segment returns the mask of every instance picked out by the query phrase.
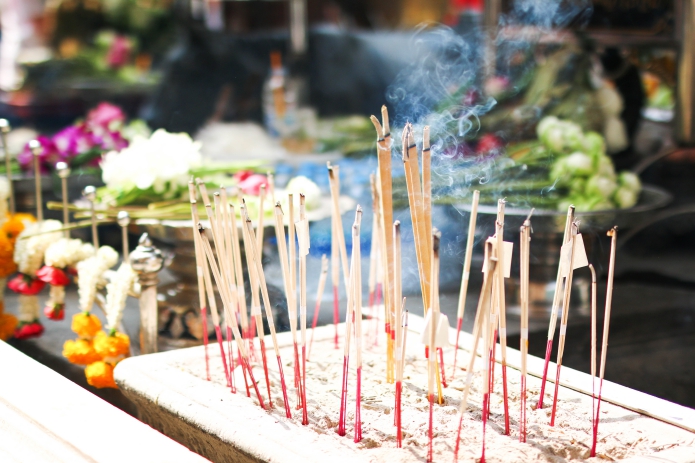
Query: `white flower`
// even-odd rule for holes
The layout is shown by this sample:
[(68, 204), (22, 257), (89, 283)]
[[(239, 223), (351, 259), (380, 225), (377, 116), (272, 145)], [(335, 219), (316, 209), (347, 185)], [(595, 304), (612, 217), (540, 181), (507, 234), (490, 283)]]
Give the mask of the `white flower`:
[(32, 322), (38, 319), (40, 310), (38, 296), (34, 295), (26, 295), (20, 294), (18, 304), (18, 318), (20, 322)]
[(159, 192), (167, 191), (167, 184), (175, 186), (187, 184), (190, 168), (200, 165), (202, 158), (200, 152), (201, 144), (192, 140), (188, 134), (184, 133), (173, 134), (160, 129), (153, 133), (149, 139), (137, 135), (130, 146), (119, 152), (113, 151), (105, 154), (102, 161), (102, 179), (110, 189), (128, 189), (134, 187), (145, 190), (152, 187)]
[(305, 195), (305, 206), (307, 210), (312, 210), (318, 208), (321, 203), (322, 194), (318, 186), (312, 181), (306, 177), (302, 176), (298, 176), (291, 179), (288, 183), (285, 189), (286, 193), (292, 193), (298, 204), (300, 193)]
[(84, 243), (79, 239), (74, 239), (62, 238), (53, 243), (46, 249), (44, 261), (46, 265), (62, 269), (74, 265), (78, 262), (94, 255), (94, 246), (90, 243)]
[(78, 281), (79, 307), (83, 311), (87, 311), (91, 310), (95, 298), (98, 285), (103, 273), (117, 262), (118, 258), (117, 252), (112, 248), (108, 246), (101, 246), (95, 255), (77, 263)]
[(105, 309), (108, 329), (117, 329), (122, 317), (128, 294), (132, 287), (137, 277), (137, 275), (128, 263), (122, 263), (112, 278), (110, 283), (106, 285), (107, 294), (106, 299)]
[[(20, 272), (33, 277), (42, 265), (46, 249), (53, 243), (61, 238), (61, 232), (44, 233), (52, 230), (56, 230), (62, 227), (62, 222), (54, 220), (46, 220), (40, 223), (34, 223), (26, 227), (20, 234), (16, 242), (14, 253), (14, 259)], [(30, 238), (22, 239), (23, 236), (31, 236)], [(41, 233), (34, 236), (33, 235), (37, 233)]]

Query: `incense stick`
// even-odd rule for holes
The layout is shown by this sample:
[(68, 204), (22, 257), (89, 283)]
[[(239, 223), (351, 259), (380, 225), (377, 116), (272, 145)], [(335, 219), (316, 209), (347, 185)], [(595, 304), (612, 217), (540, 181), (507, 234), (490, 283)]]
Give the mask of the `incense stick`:
[(354, 441), (356, 443), (360, 442), (362, 438), (361, 403), (362, 363), (362, 294), (361, 261), (360, 228), (361, 224), (362, 210), (359, 205), (357, 209), (355, 222), (352, 231), (352, 241), (354, 260), (354, 268), (355, 280), (353, 284), (355, 316), (355, 339), (356, 361), (356, 403), (355, 418)]
[(608, 339), (610, 323), (610, 317), (612, 306), (612, 300), (614, 280), (616, 246), (617, 240), (618, 227), (614, 226), (607, 234), (611, 237), (611, 246), (608, 277), (607, 285), (606, 302), (604, 313), (604, 321), (602, 342), (601, 359), (599, 377), (599, 389), (593, 434), (593, 441), (590, 455), (595, 457), (598, 435), (598, 429), (599, 423), (602, 388), (603, 381), (607, 356)]
[(288, 200), (289, 202), (288, 207), (289, 223), (288, 227), (289, 247), (289, 270), (291, 290), (293, 295), (292, 298), (290, 324), (294, 324), (294, 372), (294, 382), (297, 395), (297, 410), (303, 406), (302, 398), (301, 375), (299, 352), (298, 341), (296, 337), (297, 323), (297, 304), (296, 289), (297, 285), (296, 276), (296, 265), (297, 267), (295, 229), (294, 198), (292, 194), (288, 194)]
[[(554, 337), (556, 326), (558, 310), (561, 300), (563, 277), (561, 273), (561, 269), (562, 259), (559, 260), (556, 281), (552, 306), (552, 310), (549, 324), (548, 337), (543, 372), (539, 397), (537, 408), (542, 410), (544, 397), (548, 368), (552, 351)], [(571, 225), (574, 221), (574, 217), (575, 209), (573, 205), (569, 205), (568, 209), (564, 233), (562, 241), (562, 246), (569, 241), (571, 233)]]
[(467, 241), (463, 269), (458, 305), (457, 314), (456, 344), (455, 346), (452, 376), (452, 380), (456, 372), (457, 356), (459, 349), (459, 338), (464, 318), (466, 300), (469, 280), (473, 249), (475, 238), (475, 232), (479, 199), (480, 194), (479, 190), (474, 190), (473, 195), (472, 204), (470, 214)]
[(246, 219), (245, 223), (246, 229), (249, 239), (250, 248), (247, 252), (247, 258), (251, 255), (251, 262), (247, 261), (249, 266), (253, 265), (254, 269), (254, 273), (258, 280), (265, 310), (266, 318), (273, 343), (275, 354), (277, 359), (285, 409), (287, 418), (291, 418), (291, 414), (281, 358), (277, 338), (272, 309), (268, 292), (266, 279), (260, 256), (260, 251), (257, 247), (252, 224), (250, 219)]
[(393, 320), (395, 313), (395, 306), (399, 301), (392, 301), (394, 261), (391, 252), (393, 246), (391, 228), (393, 221), (392, 166), (391, 151), (391, 137), (388, 110), (386, 106), (382, 106), (381, 111), (382, 119), (381, 124), (375, 116), (371, 116), (371, 120), (375, 128), (377, 135), (378, 182), (377, 189), (379, 199), (380, 233), (381, 237), (379, 241), (381, 253), (383, 289), (387, 351), (387, 359), (386, 378), (389, 383), (394, 381), (394, 370), (395, 364), (393, 344), (392, 324), (401, 322)]
[(530, 237), (531, 227), (529, 218), (527, 218), (520, 229), (520, 298), (521, 316), (520, 325), (521, 331), (520, 342), (521, 364), (521, 388), (520, 405), (519, 438), (520, 442), (526, 442), (527, 432), (526, 402), (527, 396), (526, 384), (527, 378), (528, 336), (529, 294)]
[(2, 118), (0, 121), (0, 141), (2, 144), (3, 153), (5, 158), (6, 173), (8, 184), (9, 211), (12, 216), (16, 213), (16, 206), (13, 182), (12, 178), (11, 159), (11, 155), (8, 148), (7, 137), (10, 131), (10, 125), (7, 119)]
[(575, 259), (575, 250), (577, 231), (577, 224), (573, 222), (569, 244), (570, 243), (569, 259), (565, 284), (560, 331), (560, 337), (558, 346), (557, 365), (557, 370), (555, 380), (555, 390), (551, 415), (550, 426), (554, 426), (559, 389), (560, 377), (566, 334), (566, 330), (568, 321), (569, 307), (571, 295), (573, 274), (573, 270)]
[[(368, 289), (369, 293), (368, 300), (371, 318), (378, 319), (375, 304), (375, 293), (377, 278), (377, 264), (378, 266), (377, 256), (380, 251), (378, 242), (379, 236), (379, 203), (376, 182), (376, 178), (375, 174), (370, 174), (370, 186), (372, 197), (372, 208), (373, 214), (370, 253), (369, 257), (370, 261), (368, 280)], [(378, 338), (378, 321), (376, 321), (375, 328), (375, 343)]]
[[(484, 253), (484, 258), (486, 271), (483, 275), (483, 282), (475, 317), (472, 336), (473, 344), (471, 348), (465, 384), (463, 393), (459, 408), (459, 423), (457, 433), (457, 438), (455, 448), (455, 462), (458, 458), (458, 452), (460, 447), (462, 423), (464, 414), (467, 408), (469, 394), (473, 378), (474, 366), (477, 355), (479, 342), (481, 335), (489, 327), (485, 324), (486, 314), (490, 308), (490, 299), (493, 279), (493, 274), (498, 264), (496, 256), (493, 256), (494, 243), (489, 240), (485, 242)], [(487, 364), (488, 351), (483, 349), (482, 361), (483, 365)], [(483, 377), (483, 383), (487, 382), (487, 378)], [(485, 410), (481, 410), (484, 417), (485, 415)]]
[(401, 307), (401, 312), (403, 312), (402, 330), (401, 349), (398, 353), (398, 358), (399, 368), (397, 374), (396, 405), (396, 420), (397, 432), (396, 436), (397, 440), (397, 447), (401, 449), (403, 436), (402, 429), (402, 383), (404, 374), (405, 356), (407, 340), (408, 326), (408, 310), (404, 311), (406, 300), (404, 296)]
[(592, 264), (589, 264), (592, 277), (591, 288), (591, 348), (590, 371), (592, 382), (592, 431), (596, 424), (595, 418), (596, 396), (595, 392), (596, 366), (596, 314), (597, 306), (596, 299), (597, 281), (595, 269)]
[[(205, 268), (211, 269), (217, 286), (224, 303), (231, 308), (231, 300), (228, 290), (224, 285), (224, 281), (221, 276), (211, 248), (210, 243), (204, 231), (203, 227), (199, 223), (198, 230), (201, 240), (201, 246), (207, 259), (208, 266), (206, 263)], [(236, 319), (232, 317), (232, 328), (237, 347), (241, 355), (242, 368), (246, 370), (256, 393), (261, 408), (265, 409), (264, 403), (256, 382), (254, 378), (250, 363), (248, 352), (243, 343), (242, 338), (237, 325)], [(211, 282), (206, 277), (206, 288), (209, 300), (214, 300), (214, 294)]]
[(333, 290), (333, 318), (335, 330), (334, 339), (335, 350), (339, 348), (339, 331), (338, 327), (339, 323), (339, 296), (340, 262), (340, 258), (338, 248), (338, 240), (336, 234), (336, 227), (337, 229), (335, 218), (332, 217), (331, 224), (331, 274)]
[(311, 336), (307, 353), (307, 359), (310, 359), (311, 348), (313, 344), (314, 335), (318, 320), (326, 281), (327, 277), (328, 267), (328, 259), (324, 253), (321, 260), (321, 273), (319, 279), (319, 283), (317, 291), (316, 302), (312, 324), (312, 329)]
[(430, 293), (429, 310), (431, 312), (430, 317), (429, 343), (428, 343), (430, 355), (428, 363), (428, 394), (429, 406), (428, 455), (427, 462), (433, 462), (433, 418), (435, 378), (437, 375), (436, 339), (439, 326), (439, 312), (438, 308), (436, 287), (438, 286), (439, 257), (440, 235), (438, 231), (434, 230), (432, 238), (432, 269), (431, 280), (434, 290)]
[[(395, 373), (396, 377), (395, 406), (394, 420), (397, 427), (397, 447), (400, 448), (402, 444), (402, 428), (400, 420), (402, 385), (402, 364), (401, 366), (402, 348), (402, 304), (397, 309), (395, 318), (396, 360)], [(394, 257), (394, 301), (402, 301), (402, 282), (401, 249), (401, 240), (400, 221), (396, 220), (393, 225), (393, 241), (394, 245), (393, 249)]]
[(196, 263), (196, 269), (198, 290), (200, 314), (203, 333), (206, 379), (210, 381), (208, 341), (207, 310), (206, 306), (203, 270), (204, 258), (201, 254), (203, 252), (200, 246), (197, 225), (199, 222), (195, 186), (192, 180), (188, 182), (189, 191), (189, 195), (191, 207), (194, 242), (194, 251)]
[[(498, 201), (498, 211), (496, 227), (498, 255), (498, 261), (504, 264), (497, 267), (497, 276), (499, 328), (499, 335), (501, 346), (501, 353), (502, 357), (501, 362), (503, 390), (503, 401), (505, 420), (505, 435), (510, 435), (510, 426), (508, 400), (507, 365), (507, 345), (506, 322), (506, 311), (505, 288), (504, 280), (505, 276), (504, 255), (504, 243), (503, 239), (504, 227), (505, 201), (502, 199)], [(490, 366), (494, 370), (494, 363)], [(494, 340), (492, 348), (495, 349)]]
[(308, 409), (306, 399), (306, 347), (307, 343), (306, 336), (307, 305), (306, 282), (306, 257), (309, 252), (309, 225), (306, 219), (305, 204), (305, 194), (300, 194), (299, 216), (301, 220), (294, 224), (297, 229), (299, 241), (300, 258), (299, 262), (300, 276), (300, 316), (301, 338), (302, 362), (302, 369), (301, 373), (302, 389), (303, 416), (302, 421), (302, 425), (308, 425)]

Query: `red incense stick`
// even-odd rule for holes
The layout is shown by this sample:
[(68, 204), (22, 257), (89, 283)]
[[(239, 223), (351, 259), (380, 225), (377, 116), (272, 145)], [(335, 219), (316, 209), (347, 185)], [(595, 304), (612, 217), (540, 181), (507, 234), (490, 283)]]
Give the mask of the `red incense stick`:
[(526, 382), (527, 374), (528, 338), (529, 287), (530, 231), (531, 233), (530, 215), (534, 212), (532, 210), (520, 229), (520, 296), (521, 318), (520, 322), (521, 330), (520, 342), (521, 364), (521, 386), (520, 405), (519, 438), (520, 442), (526, 442), (527, 434), (526, 402), (527, 396)]
[[(559, 260), (557, 274), (548, 333), (548, 339), (546, 349), (543, 372), (539, 397), (537, 408), (542, 410), (548, 370), (553, 345), (553, 341), (556, 327), (558, 311), (561, 301), (563, 278), (561, 271), (561, 259)], [(569, 205), (568, 209), (565, 227), (562, 244), (569, 242), (571, 231), (571, 225), (574, 220), (574, 215), (575, 209), (573, 205)]]
[(301, 333), (302, 355), (302, 370), (301, 374), (302, 386), (302, 402), (303, 406), (302, 425), (309, 425), (308, 414), (308, 409), (306, 397), (306, 364), (307, 354), (306, 350), (307, 346), (306, 333), (307, 307), (306, 282), (306, 257), (309, 253), (310, 244), (309, 225), (306, 218), (305, 207), (305, 195), (300, 193), (300, 204), (299, 208), (300, 216), (300, 221), (295, 224), (297, 228), (299, 241), (300, 259), (299, 265), (300, 271), (300, 321)]
[(607, 285), (606, 302), (604, 314), (604, 320), (600, 370), (600, 378), (597, 407), (594, 421), (593, 438), (591, 453), (592, 458), (596, 455), (596, 449), (598, 437), (598, 429), (600, 418), (600, 409), (602, 392), (602, 388), (605, 370), (605, 366), (607, 357), (608, 337), (610, 324), (610, 316), (612, 305), (612, 298), (614, 277), (615, 257), (618, 227), (616, 226), (607, 233), (611, 238), (611, 247), (609, 265), (609, 269)]
[(362, 211), (360, 206), (357, 206), (355, 222), (353, 226), (352, 237), (353, 242), (354, 274), (355, 277), (352, 289), (354, 293), (354, 309), (356, 364), (357, 371), (355, 424), (354, 435), (354, 442), (358, 444), (362, 439), (361, 399), (362, 361), (362, 294), (361, 261), (360, 230)]
[(429, 308), (428, 312), (430, 317), (429, 324), (429, 339), (428, 346), (431, 353), (428, 363), (428, 389), (429, 411), (428, 442), (428, 453), (427, 462), (433, 462), (433, 420), (435, 377), (437, 376), (436, 355), (436, 351), (437, 345), (436, 341), (439, 324), (438, 284), (439, 282), (439, 256), (440, 236), (439, 232), (435, 229), (432, 238), (432, 248), (431, 252), (432, 260), (430, 281), (432, 290), (430, 293)]

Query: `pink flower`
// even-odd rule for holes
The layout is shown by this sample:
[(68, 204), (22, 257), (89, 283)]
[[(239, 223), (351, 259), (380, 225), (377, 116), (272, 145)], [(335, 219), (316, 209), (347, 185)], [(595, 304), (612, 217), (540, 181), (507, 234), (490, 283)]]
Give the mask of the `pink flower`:
[(115, 131), (113, 132), (107, 132), (104, 134), (102, 136), (99, 144), (102, 150), (107, 151), (120, 151), (125, 148), (129, 145), (129, 141), (122, 136), (121, 132)]
[(237, 185), (244, 194), (258, 196), (260, 193), (260, 187), (268, 182), (266, 176), (259, 174), (251, 174), (253, 175), (246, 176), (243, 180), (239, 181)]
[(124, 122), (126, 117), (121, 108), (107, 102), (102, 102), (88, 113), (85, 123), (88, 130), (99, 136), (103, 136), (107, 132), (117, 130)]
[[(67, 158), (61, 154), (52, 139), (43, 135), (36, 138), (39, 143), (41, 144), (42, 150), (39, 156), (40, 170), (42, 172), (49, 172), (57, 161), (63, 161)], [(27, 142), (22, 152), (19, 153), (17, 157), (18, 162), (24, 170), (33, 171), (33, 154)]]
[(65, 158), (71, 157), (88, 152), (96, 146), (96, 142), (95, 138), (87, 129), (85, 124), (81, 124), (74, 126), (70, 126), (62, 130), (53, 136), (52, 140), (58, 152)]
[(115, 69), (119, 68), (125, 65), (129, 60), (131, 49), (131, 43), (127, 38), (121, 35), (117, 35), (112, 42), (106, 58), (108, 66)]

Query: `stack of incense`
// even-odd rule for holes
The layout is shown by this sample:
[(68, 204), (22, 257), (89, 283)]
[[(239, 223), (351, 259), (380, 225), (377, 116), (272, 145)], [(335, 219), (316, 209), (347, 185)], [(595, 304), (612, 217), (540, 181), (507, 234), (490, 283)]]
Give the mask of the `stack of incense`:
[[(466, 369), (467, 373), (462, 397), (459, 410), (459, 423), (454, 454), (456, 462), (458, 458), (458, 452), (460, 447), (463, 418), (466, 411), (473, 377), (475, 361), (478, 354), (478, 347), (481, 335), (488, 340), (490, 329), (489, 323), (492, 289), (492, 285), (497, 269), (502, 263), (498, 261), (496, 253), (496, 240), (488, 239), (485, 244), (484, 253), (484, 271), (483, 282), (476, 313), (472, 335), (473, 343), (471, 347), (469, 362)], [(483, 424), (483, 453), (480, 461), (484, 463), (484, 433), (487, 416), (486, 410), (487, 402), (487, 394), (489, 386), (487, 375), (483, 375), (483, 390), (484, 396), (482, 412)], [(483, 347), (482, 363), (484, 371), (489, 369), (488, 357), (489, 353), (487, 346)]]
[(379, 217), (379, 248), (382, 265), (383, 289), (387, 359), (386, 378), (389, 383), (395, 382), (394, 370), (395, 366), (394, 344), (395, 336), (392, 326), (394, 322), (396, 301), (393, 301), (394, 274), (393, 247), (393, 236), (391, 232), (391, 228), (393, 221), (393, 208), (391, 150), (391, 138), (388, 111), (384, 105), (381, 110), (382, 118), (381, 124), (375, 116), (371, 116), (377, 135), (377, 150), (378, 166), (377, 185)]
[[(596, 456), (596, 449), (598, 437), (598, 431), (602, 389), (606, 363), (611, 310), (612, 306), (612, 299), (615, 264), (615, 258), (618, 228), (615, 226), (607, 233), (611, 238), (611, 246), (609, 262), (609, 267), (605, 308), (604, 313), (604, 320), (602, 342), (601, 358), (599, 378), (599, 388), (597, 405), (593, 419), (593, 440), (590, 455), (592, 457)], [(592, 350), (592, 360), (595, 359), (595, 347)], [(594, 341), (593, 344), (595, 346), (595, 329), (592, 337)], [(595, 362), (592, 374), (593, 381), (595, 372)]]
[[(357, 267), (359, 254), (359, 246), (355, 246), (353, 242), (350, 270), (348, 274), (348, 293), (347, 308), (345, 324), (344, 357), (341, 392), (341, 399), (338, 429), (338, 434), (345, 437), (346, 431), (347, 405), (349, 363), (351, 336), (352, 337), (354, 316), (358, 296), (361, 302), (361, 287), (356, 289), (356, 283), (359, 271)], [(355, 221), (353, 228), (356, 226), (359, 233), (359, 225), (361, 220), (362, 210), (358, 205), (356, 212)]]
[(526, 383), (527, 375), (528, 339), (529, 296), (529, 282), (531, 227), (530, 217), (533, 212), (533, 209), (520, 228), (520, 300), (521, 316), (520, 325), (521, 381), (520, 409), (519, 432), (519, 438), (520, 442), (526, 442), (527, 432), (526, 403), (527, 395)]
[(455, 373), (457, 361), (457, 356), (459, 348), (459, 336), (461, 331), (464, 318), (466, 298), (470, 276), (470, 270), (472, 257), (473, 247), (475, 239), (475, 231), (477, 219), (477, 215), (480, 192), (476, 189), (473, 193), (472, 205), (470, 214), (467, 241), (463, 269), (462, 278), (457, 311), (457, 330), (453, 364), (452, 379)]
[[(537, 408), (542, 409), (546, 384), (548, 368), (552, 351), (555, 332), (557, 321), (558, 310), (560, 305), (563, 285), (563, 277), (561, 271), (562, 259), (559, 260), (554, 295), (552, 306), (548, 332), (548, 337), (546, 349), (543, 373), (541, 380), (541, 386)], [(562, 243), (563, 245), (570, 240), (571, 226), (574, 221), (574, 215), (575, 209), (573, 205), (569, 205), (568, 210)]]
[(334, 319), (335, 327), (335, 346), (338, 347), (339, 295), (339, 272), (340, 274), (339, 261), (342, 265), (343, 275), (346, 291), (349, 292), (348, 274), (348, 264), (345, 240), (342, 221), (339, 204), (340, 188), (340, 183), (339, 166), (333, 166), (329, 163), (327, 163), (331, 196), (332, 214), (332, 222), (331, 257), (333, 264), (332, 278), (333, 286)]

